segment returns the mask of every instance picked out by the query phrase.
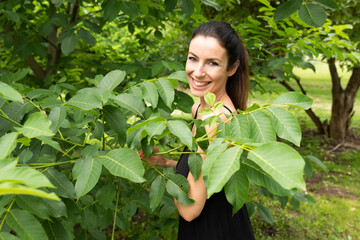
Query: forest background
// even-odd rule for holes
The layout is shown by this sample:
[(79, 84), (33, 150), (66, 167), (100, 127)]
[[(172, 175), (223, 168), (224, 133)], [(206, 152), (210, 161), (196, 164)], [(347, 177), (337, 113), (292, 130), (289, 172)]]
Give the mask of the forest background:
[[(200, 24), (209, 20), (226, 20), (239, 32), (250, 54), (251, 84), (250, 108), (237, 116), (246, 116), (251, 123), (245, 134), (232, 120), (231, 129), (217, 135), (239, 145), (238, 152), (223, 151), (238, 171), (221, 175), (220, 181), (214, 183), (212, 169), (221, 169), (217, 166), (207, 168), (212, 194), (222, 188), (239, 190), (232, 195), (227, 193), (228, 200), (237, 208), (246, 202), (257, 239), (356, 239), (360, 237), (359, 183), (360, 141), (359, 89), (360, 85), (359, 49), (360, 33), (360, 3), (356, 0), (271, 1), (267, 0), (178, 0), (97, 1), (63, 0), (41, 1), (12, 0), (0, 2), (0, 57), (0, 239), (175, 239), (178, 217), (171, 197), (189, 203), (185, 182), (170, 171), (154, 168), (140, 161), (133, 149), (143, 149), (148, 156), (155, 144), (161, 147), (161, 153), (174, 159), (178, 157), (183, 145), (203, 144), (206, 138), (191, 138), (184, 129), (191, 120), (190, 107), (195, 99), (187, 95), (187, 81), (183, 71), (187, 53), (187, 48), (193, 29)], [(292, 168), (299, 170), (306, 180), (297, 180), (298, 172), (292, 176), (283, 178), (260, 163), (277, 164), (274, 170), (288, 174), (290, 167), (283, 166), (290, 154), (296, 163)], [(258, 149), (275, 149), (276, 153), (283, 152), (284, 156), (268, 156)], [(254, 140), (251, 145), (235, 137), (235, 133)], [(200, 170), (198, 158), (194, 154), (193, 169), (195, 174)], [(291, 105), (285, 113), (276, 104)], [(294, 91), (304, 94), (286, 95), (281, 94)], [(275, 144), (276, 137), (287, 145)], [(298, 120), (302, 131), (298, 129), (294, 114)], [(244, 118), (237, 117), (240, 124)], [(254, 124), (259, 119), (263, 124)], [(240, 180), (248, 184), (239, 184)], [(295, 155), (294, 150), (302, 155)]]

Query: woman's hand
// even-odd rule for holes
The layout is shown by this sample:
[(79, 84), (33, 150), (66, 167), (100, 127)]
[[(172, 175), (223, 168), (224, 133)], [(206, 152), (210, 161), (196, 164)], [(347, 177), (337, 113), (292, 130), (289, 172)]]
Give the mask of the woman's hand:
[[(159, 165), (167, 168), (172, 167), (176, 168), (177, 161), (167, 159), (161, 155), (152, 155), (149, 157), (145, 157), (142, 150), (139, 150), (138, 153), (140, 156), (144, 156), (143, 159), (144, 159), (151, 165), (155, 167), (157, 165)], [(156, 146), (154, 146), (153, 153), (158, 153), (159, 151), (158, 147)]]

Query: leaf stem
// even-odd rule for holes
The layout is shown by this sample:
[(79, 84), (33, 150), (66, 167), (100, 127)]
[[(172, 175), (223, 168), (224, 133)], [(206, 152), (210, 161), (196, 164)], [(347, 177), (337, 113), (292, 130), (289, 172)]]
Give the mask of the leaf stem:
[(40, 106), (36, 105), (32, 100), (24, 96), (23, 95), (23, 99), (27, 100), (28, 101), (37, 108), (40, 112), (46, 116), (47, 116), (45, 111), (40, 108)]
[(17, 122), (13, 120), (9, 117), (0, 109), (0, 114), (1, 112), (0, 117), (1, 117), (11, 122), (20, 127), (22, 127), (22, 125)]
[(114, 217), (113, 224), (112, 233), (111, 240), (114, 240), (115, 230), (116, 223), (117, 213), (118, 209), (117, 211), (119, 199), (120, 187), (120, 182), (119, 180), (118, 188), (117, 192), (116, 205), (114, 213)]
[(15, 197), (13, 197), (13, 199), (9, 205), (9, 206), (5, 211), (4, 216), (1, 222), (0, 227), (0, 232), (5, 221), (7, 214), (10, 210), (11, 209), (13, 204), (15, 200)]
[[(48, 163), (30, 163), (27, 165), (36, 165), (33, 167), (31, 167), (35, 169), (40, 168), (45, 168), (53, 166), (61, 165), (65, 164), (74, 163), (78, 160), (71, 160), (69, 161), (64, 162)], [(36, 166), (37, 165), (39, 166)]]

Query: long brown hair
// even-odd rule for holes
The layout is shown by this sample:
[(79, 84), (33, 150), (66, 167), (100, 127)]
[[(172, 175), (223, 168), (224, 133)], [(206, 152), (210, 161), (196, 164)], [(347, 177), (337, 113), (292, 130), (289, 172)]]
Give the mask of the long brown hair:
[(191, 39), (199, 35), (207, 37), (212, 37), (218, 40), (221, 46), (227, 50), (228, 58), (228, 70), (233, 67), (237, 60), (239, 60), (239, 65), (236, 71), (232, 76), (228, 77), (226, 85), (226, 91), (233, 103), (236, 109), (245, 110), (248, 96), (249, 88), (249, 79), (248, 58), (248, 54), (243, 44), (235, 30), (228, 23), (221, 21), (211, 21), (201, 25), (194, 30), (193, 34)]

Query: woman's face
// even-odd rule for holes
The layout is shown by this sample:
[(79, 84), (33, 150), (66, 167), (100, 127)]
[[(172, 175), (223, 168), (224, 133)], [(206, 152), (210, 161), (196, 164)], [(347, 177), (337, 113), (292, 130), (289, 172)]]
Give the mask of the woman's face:
[(220, 99), (226, 92), (226, 84), (228, 76), (230, 76), (236, 71), (230, 70), (228, 72), (228, 57), (227, 50), (220, 45), (217, 39), (211, 37), (207, 37), (199, 35), (192, 39), (189, 46), (189, 51), (186, 66), (186, 72), (191, 92), (194, 96), (202, 98), (208, 92), (212, 92)]

